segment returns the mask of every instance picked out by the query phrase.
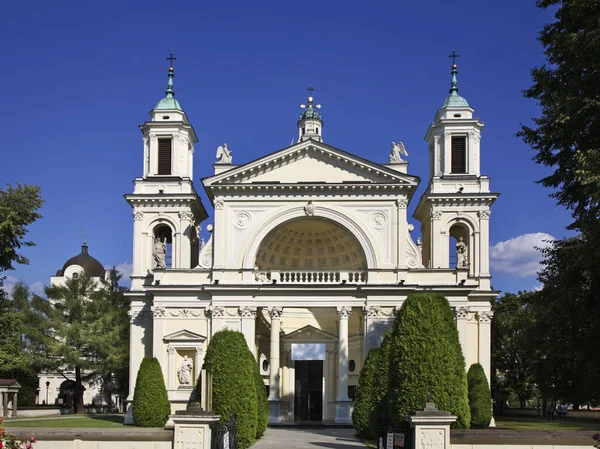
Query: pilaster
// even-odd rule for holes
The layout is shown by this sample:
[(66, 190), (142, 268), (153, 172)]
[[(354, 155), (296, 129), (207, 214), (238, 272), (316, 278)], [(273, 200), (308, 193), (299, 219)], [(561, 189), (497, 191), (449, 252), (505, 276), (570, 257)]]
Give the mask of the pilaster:
[(335, 422), (348, 424), (351, 422), (350, 411), (351, 401), (348, 395), (348, 319), (352, 312), (352, 308), (348, 306), (337, 306), (339, 321), (338, 354), (338, 384), (336, 402), (336, 413)]
[(269, 423), (278, 423), (282, 422), (281, 410), (280, 385), (280, 321), (283, 310), (281, 307), (272, 307), (268, 310), (271, 320), (270, 350), (269, 395), (268, 399), (269, 403)]

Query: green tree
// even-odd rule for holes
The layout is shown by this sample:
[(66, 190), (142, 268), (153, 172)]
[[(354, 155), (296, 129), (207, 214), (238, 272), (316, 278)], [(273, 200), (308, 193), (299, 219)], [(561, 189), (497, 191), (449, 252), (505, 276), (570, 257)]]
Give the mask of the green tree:
[(552, 246), (543, 250), (542, 269), (539, 274), (539, 279), (543, 284), (542, 290), (535, 295), (532, 303), (536, 324), (536, 334), (533, 340), (536, 348), (537, 378), (540, 390), (544, 397), (571, 402), (575, 405), (589, 403), (598, 403), (600, 399), (600, 374), (597, 369), (598, 359), (596, 343), (600, 337), (600, 303), (598, 303), (598, 292), (600, 288), (600, 246), (594, 241), (579, 236), (558, 241)]
[(471, 418), (471, 428), (485, 428), (489, 427), (492, 417), (492, 402), (490, 389), (483, 367), (478, 363), (471, 365), (467, 374), (468, 386), (468, 395)]
[(7, 371), (21, 370), (24, 364), (31, 363), (24, 351), (22, 336), (22, 319), (19, 315), (19, 305), (10, 299), (4, 289), (5, 272), (14, 269), (16, 264), (29, 264), (28, 259), (18, 251), (23, 247), (34, 246), (33, 242), (24, 240), (30, 225), (42, 216), (37, 212), (43, 203), (39, 187), (34, 186), (17, 184), (15, 188), (10, 185), (4, 190), (0, 189), (0, 366)]
[(546, 64), (532, 69), (533, 85), (525, 91), (525, 97), (536, 100), (541, 109), (541, 116), (533, 119), (534, 127), (523, 126), (519, 136), (536, 151), (534, 159), (537, 163), (554, 168), (554, 172), (540, 181), (545, 186), (553, 189), (552, 195), (561, 204), (571, 210), (574, 220), (571, 227), (587, 233), (591, 228), (597, 234), (600, 221), (600, 101), (600, 3), (595, 0), (536, 0), (539, 8), (557, 7), (555, 21), (545, 26), (539, 36), (546, 56)]
[(157, 359), (153, 357), (145, 357), (140, 366), (136, 380), (133, 402), (133, 419), (136, 425), (142, 427), (163, 427), (166, 423), (171, 412), (171, 409), (166, 389), (161, 367)]
[(461, 428), (469, 428), (470, 422), (467, 381), (464, 360), (452, 311), (445, 297), (440, 294), (411, 294), (404, 302), (394, 323), (391, 342), (390, 373), (390, 418), (396, 427), (406, 427), (404, 417), (414, 410), (423, 409), (430, 395), (439, 409), (449, 411), (458, 417), (454, 427)]
[(250, 353), (244, 337), (240, 332), (225, 329), (214, 334), (210, 341), (206, 352), (203, 368), (210, 373), (212, 380), (212, 405), (214, 413), (221, 416), (221, 422), (228, 422), (232, 415), (236, 414), (238, 425), (238, 448), (247, 449), (255, 440), (257, 428), (257, 404), (256, 381), (254, 366), (255, 362), (253, 357), (247, 357)]
[(380, 377), (378, 382), (375, 384), (373, 393), (374, 397), (374, 409), (371, 414), (370, 421), (370, 432), (373, 437), (378, 438), (378, 433), (385, 432), (392, 426), (392, 424), (389, 412), (390, 406), (389, 402), (390, 396), (389, 388), (390, 376), (390, 361), (392, 346), (392, 332), (388, 331), (385, 335), (377, 353), (376, 364), (377, 368), (376, 370)]
[(377, 398), (375, 394), (376, 386), (382, 382), (382, 375), (377, 369), (377, 364), (380, 348), (372, 348), (367, 355), (359, 376), (358, 385), (352, 413), (352, 423), (356, 431), (357, 438), (366, 438), (373, 439), (376, 437), (371, 432), (371, 418), (377, 404)]
[(127, 392), (129, 373), (129, 301), (124, 294), (128, 289), (120, 284), (122, 276), (113, 266), (100, 281), (99, 289), (91, 294), (90, 313), (94, 319), (91, 325), (91, 340), (90, 345), (97, 359), (98, 364), (96, 368), (102, 380), (102, 393), (107, 404), (112, 407), (112, 393), (118, 393), (125, 396)]
[(535, 332), (535, 320), (531, 303), (536, 292), (520, 292), (516, 295), (509, 293), (497, 298), (492, 306), (494, 313), (492, 324), (492, 372), (498, 373), (495, 389), (515, 395), (518, 399), (521, 407), (525, 407), (527, 401), (533, 397), (536, 381), (536, 350), (534, 338)]

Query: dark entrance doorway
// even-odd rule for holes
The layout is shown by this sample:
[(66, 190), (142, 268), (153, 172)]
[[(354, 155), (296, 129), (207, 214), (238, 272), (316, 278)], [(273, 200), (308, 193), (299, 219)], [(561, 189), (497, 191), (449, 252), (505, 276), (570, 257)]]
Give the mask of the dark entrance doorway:
[(311, 360), (309, 361), (295, 361), (295, 420), (310, 421), (322, 421), (323, 378), (323, 362), (319, 360)]

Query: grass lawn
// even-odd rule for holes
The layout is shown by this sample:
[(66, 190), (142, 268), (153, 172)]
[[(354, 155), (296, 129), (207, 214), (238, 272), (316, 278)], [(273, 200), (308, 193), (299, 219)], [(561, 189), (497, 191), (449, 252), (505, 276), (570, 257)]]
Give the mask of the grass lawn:
[(30, 420), (26, 419), (17, 419), (4, 421), (1, 426), (7, 428), (13, 427), (26, 428), (116, 428), (123, 427), (124, 415), (83, 415), (79, 416), (71, 415), (59, 417), (34, 419)]
[(508, 417), (501, 416), (495, 419), (497, 429), (498, 428), (503, 428), (517, 430), (585, 430), (600, 429), (600, 422), (596, 421), (588, 421), (584, 420), (572, 421), (547, 421), (546, 419), (538, 418)]

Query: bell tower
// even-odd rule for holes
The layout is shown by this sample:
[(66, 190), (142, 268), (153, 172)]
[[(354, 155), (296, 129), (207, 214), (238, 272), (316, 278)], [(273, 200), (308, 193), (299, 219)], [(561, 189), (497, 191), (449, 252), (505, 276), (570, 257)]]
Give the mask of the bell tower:
[(206, 218), (207, 214), (193, 185), (193, 163), (194, 145), (198, 140), (194, 129), (176, 98), (173, 86), (174, 73), (173, 62), (176, 58), (172, 54), (167, 58), (170, 62), (166, 95), (150, 112), (150, 120), (139, 126), (143, 136), (143, 175), (134, 180), (134, 193), (124, 196), (133, 209), (134, 225), (134, 242), (132, 290), (142, 286), (141, 282), (148, 272), (173, 268), (192, 268), (197, 265), (200, 222)]
[(316, 140), (322, 143), (322, 132), (323, 122), (320, 114), (317, 110), (321, 108), (321, 104), (314, 105), (314, 99), (312, 95), (313, 87), (309, 86), (308, 90), (309, 94), (307, 105), (303, 104), (300, 107), (305, 110), (300, 116), (300, 118), (297, 123), (299, 134), (298, 142), (304, 141), (310, 139)]
[(490, 207), (499, 195), (489, 191), (490, 179), (480, 173), (480, 143), (481, 133), (484, 123), (473, 116), (474, 110), (468, 103), (466, 99), (458, 95), (457, 68), (455, 61), (457, 55), (453, 51), (450, 94), (436, 114), (425, 136), (429, 148), (430, 164), (429, 184), (413, 216), (420, 221), (423, 240), (422, 254), (424, 267), (431, 268), (464, 270), (465, 275), (480, 279), (480, 288), (490, 289), (489, 256), (489, 227)]

